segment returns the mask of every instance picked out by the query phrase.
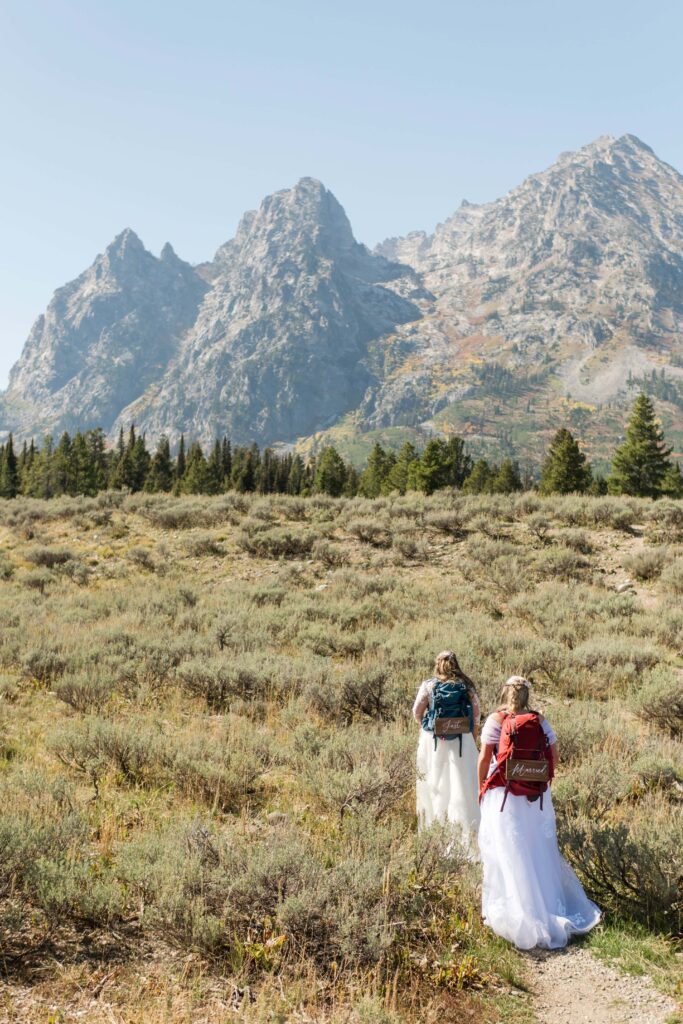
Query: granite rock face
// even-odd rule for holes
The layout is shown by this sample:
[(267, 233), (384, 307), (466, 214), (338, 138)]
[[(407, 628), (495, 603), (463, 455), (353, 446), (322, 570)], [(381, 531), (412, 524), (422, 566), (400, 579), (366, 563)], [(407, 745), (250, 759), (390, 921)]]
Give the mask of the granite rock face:
[[(500, 200), (482, 206), (464, 204), (430, 236), (415, 232), (404, 239), (391, 239), (376, 248), (379, 254), (411, 264), (436, 299), (432, 319), (412, 334), (414, 345), (408, 377), (414, 373), (415, 352), (424, 368), (432, 366), (431, 400), (445, 368), (461, 370), (474, 360), (497, 361), (512, 372), (529, 373), (544, 368), (560, 390), (575, 400), (599, 404), (623, 394), (629, 374), (638, 377), (664, 368), (674, 379), (683, 375), (677, 361), (683, 354), (683, 177), (632, 135), (619, 138), (603, 137), (577, 152), (563, 154), (548, 170), (530, 177)], [(391, 419), (397, 382), (395, 376), (389, 388), (379, 389), (367, 415), (371, 424)], [(420, 412), (428, 418), (434, 410), (423, 401)]]
[(320, 182), (307, 178), (266, 198), (258, 209), (244, 215), (234, 238), (219, 248), (213, 260), (193, 268), (179, 259), (168, 245), (156, 259), (130, 230), (122, 233), (82, 276), (56, 293), (45, 315), (36, 322), (2, 400), (0, 427), (22, 436), (102, 425), (111, 435), (135, 422), (152, 443), (162, 432), (174, 440), (182, 433), (206, 443), (225, 431), (238, 443), (273, 444), (325, 433), (351, 412), (344, 430), (411, 428), (419, 437), (430, 431), (462, 430), (475, 445), (505, 440), (536, 458), (550, 429), (579, 417), (606, 451), (617, 428), (604, 409), (628, 402), (643, 381), (650, 381), (683, 445), (683, 178), (634, 136), (604, 137), (535, 174), (498, 201), (478, 206), (465, 203), (430, 235), (420, 231), (384, 242), (372, 252), (356, 241), (342, 207)]
[(159, 385), (121, 412), (118, 423), (125, 425), (133, 420), (152, 437), (164, 433), (175, 439), (181, 431), (207, 442), (226, 432), (238, 443), (292, 441), (328, 426), (357, 406), (375, 378), (368, 364), (368, 344), (421, 315), (412, 295), (421, 296), (418, 276), (406, 267), (373, 254), (355, 241), (346, 215), (334, 196), (315, 180), (305, 177), (294, 187), (265, 198), (258, 211), (244, 215), (234, 239), (222, 246), (202, 272), (213, 282), (179, 353)]
[(166, 245), (159, 259), (148, 252), (132, 230), (123, 231), (82, 275), (56, 292), (46, 311), (34, 324), (21, 356), (11, 371), (8, 390), (3, 395), (6, 421), (21, 436), (100, 426), (109, 431), (121, 409), (162, 376), (178, 349), (180, 340), (194, 321), (207, 284)]

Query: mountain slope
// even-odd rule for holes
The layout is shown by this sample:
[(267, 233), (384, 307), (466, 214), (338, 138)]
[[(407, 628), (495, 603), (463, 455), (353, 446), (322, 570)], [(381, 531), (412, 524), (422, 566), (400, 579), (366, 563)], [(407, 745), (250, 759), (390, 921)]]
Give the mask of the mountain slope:
[(356, 406), (375, 379), (367, 363), (368, 344), (400, 324), (421, 317), (415, 302), (396, 293), (404, 289), (419, 296), (417, 275), (356, 243), (344, 211), (332, 194), (317, 181), (305, 177), (294, 188), (275, 193), (242, 219), (236, 237), (218, 250), (214, 261), (203, 270), (213, 282), (181, 351), (161, 383), (119, 415), (121, 426), (134, 420), (153, 437), (163, 432), (174, 438), (182, 431), (206, 442), (227, 431), (237, 443), (290, 441), (328, 425)]
[(168, 246), (157, 260), (130, 231), (122, 233), (82, 276), (59, 291), (33, 329), (4, 396), (1, 426), (20, 436), (102, 424), (113, 436), (134, 421), (153, 440), (163, 432), (175, 440), (181, 432), (205, 442), (226, 431), (237, 443), (295, 443), (314, 448), (331, 439), (360, 460), (376, 437), (394, 444), (408, 436), (420, 442), (432, 431), (465, 433), (474, 452), (512, 453), (536, 462), (557, 425), (577, 428), (592, 457), (607, 458), (624, 423), (624, 407), (641, 387), (656, 395), (669, 438), (683, 452), (683, 177), (632, 135), (615, 139), (606, 136), (560, 159), (495, 202), (477, 206), (465, 203), (430, 235), (420, 231), (382, 244), (372, 253), (356, 242), (343, 209), (321, 183), (309, 178), (270, 196), (243, 217), (235, 237), (220, 248), (212, 261), (193, 268), (179, 260)]
[(20, 436), (99, 426), (109, 430), (120, 410), (166, 370), (180, 339), (195, 320), (199, 304), (208, 285), (166, 245), (159, 259), (148, 252), (132, 230), (123, 231), (82, 275), (56, 292), (45, 314), (37, 319), (18, 362), (13, 367), (4, 401), (5, 417)]
[[(683, 355), (683, 178), (634, 136), (604, 137), (574, 153), (563, 154), (551, 168), (530, 178), (500, 200), (481, 206), (464, 205), (430, 236), (418, 233), (382, 243), (377, 252), (412, 264), (436, 299), (433, 315), (413, 334), (410, 362), (371, 397), (364, 407), (365, 426), (388, 426), (411, 416), (413, 421), (437, 417), (436, 425), (447, 426), (449, 406), (454, 413), (454, 424), (470, 426), (481, 438), (500, 439), (501, 430), (473, 405), (468, 416), (466, 403), (515, 396), (531, 403), (549, 424), (566, 400), (588, 404), (596, 414), (605, 403), (629, 397), (628, 382), (664, 370), (675, 393), (683, 376), (679, 363)], [(412, 395), (412, 408), (396, 413), (397, 396)], [(416, 361), (422, 372), (413, 385)]]

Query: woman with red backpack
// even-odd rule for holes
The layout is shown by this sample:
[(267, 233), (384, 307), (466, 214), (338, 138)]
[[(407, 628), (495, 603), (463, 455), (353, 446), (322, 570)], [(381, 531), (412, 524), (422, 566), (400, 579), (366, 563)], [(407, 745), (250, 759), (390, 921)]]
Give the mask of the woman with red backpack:
[(483, 868), (482, 914), (485, 922), (498, 934), (522, 949), (564, 947), (572, 935), (588, 932), (599, 922), (602, 913), (587, 897), (575, 873), (561, 855), (557, 843), (555, 817), (549, 786), (558, 757), (556, 735), (543, 716), (529, 708), (529, 681), (513, 675), (502, 688), (499, 708), (484, 723), (478, 766), (481, 816), (479, 844)]
[(454, 652), (447, 650), (437, 654), (433, 676), (421, 683), (413, 707), (413, 715), (422, 725), (417, 753), (417, 785), (416, 789), (418, 825), (422, 829), (436, 821), (453, 824), (468, 855), (476, 857), (476, 834), (479, 823), (479, 809), (477, 799), (477, 740), (480, 717), (480, 705), (474, 684), (461, 670)]

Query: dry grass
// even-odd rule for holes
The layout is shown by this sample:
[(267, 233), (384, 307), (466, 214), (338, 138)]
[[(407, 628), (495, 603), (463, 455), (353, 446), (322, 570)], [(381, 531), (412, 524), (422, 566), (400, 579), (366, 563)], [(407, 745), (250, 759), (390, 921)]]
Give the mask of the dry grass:
[[(680, 556), (677, 507), (625, 499), (471, 498), (442, 494), (392, 499), (178, 498), (116, 495), (50, 502), (16, 501), (0, 506), (0, 820), (0, 939), (4, 968), (0, 1007), (8, 1020), (198, 1021), (223, 1018), (236, 1009), (243, 1020), (310, 1020), (364, 1024), (443, 1019), (456, 1005), (461, 1019), (526, 1021), (526, 999), (506, 995), (524, 977), (517, 954), (481, 927), (476, 878), (448, 852), (447, 837), (415, 835), (412, 699), (438, 648), (453, 646), (490, 710), (500, 683), (514, 671), (534, 675), (537, 702), (557, 726), (565, 761), (554, 791), (565, 852), (614, 921), (669, 932), (680, 929), (682, 745), (680, 657), (683, 617), (670, 602)], [(626, 567), (639, 567), (637, 589), (618, 592)]]

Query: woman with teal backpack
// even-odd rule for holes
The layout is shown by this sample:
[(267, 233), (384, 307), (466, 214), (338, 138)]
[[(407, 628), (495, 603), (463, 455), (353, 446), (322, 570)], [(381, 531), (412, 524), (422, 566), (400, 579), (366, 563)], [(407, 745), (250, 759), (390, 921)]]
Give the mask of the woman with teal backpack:
[(417, 752), (417, 812), (419, 828), (426, 828), (436, 821), (452, 824), (459, 833), (465, 849), (472, 856), (476, 856), (476, 836), (479, 824), (476, 742), (479, 728), (480, 705), (474, 684), (461, 670), (454, 652), (447, 649), (436, 656), (434, 676), (422, 682), (413, 705), (413, 716), (422, 725)]

